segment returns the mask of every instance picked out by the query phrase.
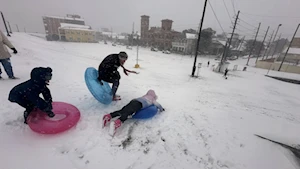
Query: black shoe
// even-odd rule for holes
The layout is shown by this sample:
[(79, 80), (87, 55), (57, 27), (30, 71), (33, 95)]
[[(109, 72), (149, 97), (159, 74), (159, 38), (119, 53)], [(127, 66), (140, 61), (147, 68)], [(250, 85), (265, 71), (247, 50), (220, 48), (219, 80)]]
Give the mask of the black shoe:
[(15, 79), (13, 80), (18, 79), (20, 78), (16, 77), (12, 76), (14, 77), (9, 77), (9, 79)]
[(0, 80), (2, 80), (3, 79), (0, 75)]

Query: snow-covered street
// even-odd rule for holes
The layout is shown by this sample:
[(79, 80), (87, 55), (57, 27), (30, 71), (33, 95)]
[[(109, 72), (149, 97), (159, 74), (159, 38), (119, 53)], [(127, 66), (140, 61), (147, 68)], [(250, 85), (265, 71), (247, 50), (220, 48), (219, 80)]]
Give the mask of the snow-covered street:
[[(140, 69), (133, 69), (136, 62), (136, 48), (127, 51), (126, 46), (113, 46), (101, 43), (70, 43), (46, 41), (39, 37), (23, 33), (14, 33), (10, 40), (20, 52), (11, 58), (15, 75), (20, 80), (8, 80), (4, 71), (2, 75), (5, 79), (0, 81), (0, 113), (0, 164), (3, 169), (105, 169), (255, 169), (288, 169), (299, 168), (291, 152), (275, 144), (259, 138), (253, 134), (257, 134), (292, 145), (300, 144), (299, 130), (300, 126), (300, 85), (290, 84), (266, 77), (267, 70), (259, 69), (249, 66), (246, 71), (241, 71), (246, 62), (245, 58), (230, 62), (230, 69), (239, 64), (238, 71), (230, 71), (228, 79), (224, 79), (221, 74), (212, 71), (211, 66), (207, 67), (208, 59), (214, 66), (215, 58), (199, 57), (197, 62), (203, 62), (199, 78), (190, 78), (193, 61), (193, 57), (173, 54), (164, 54), (160, 52), (153, 52), (146, 48), (141, 48), (139, 52), (139, 59)], [(43, 135), (35, 133), (27, 126), (23, 124), (23, 108), (14, 103), (9, 102), (7, 98), (10, 90), (16, 85), (29, 79), (30, 71), (35, 67), (49, 67), (53, 68), (53, 77), (49, 86), (54, 101), (62, 101), (75, 105), (81, 112), (81, 118), (76, 127), (60, 134), (52, 135)], [(104, 105), (95, 100), (85, 85), (84, 72), (87, 67), (97, 67), (108, 54), (124, 51), (130, 56), (125, 64), (126, 68), (140, 71), (139, 75), (133, 74), (126, 76), (120, 69), (121, 79), (118, 94), (122, 95), (122, 100), (108, 105)], [(158, 114), (154, 118), (145, 121), (127, 120), (114, 138), (109, 136), (107, 128), (102, 129), (101, 124), (103, 115), (121, 108), (132, 99), (144, 95), (150, 89), (155, 90), (158, 96), (158, 101), (165, 107), (166, 111)], [(279, 73), (271, 70), (269, 75), (276, 75), (300, 78), (300, 75)], [(250, 61), (254, 65), (255, 59)]]

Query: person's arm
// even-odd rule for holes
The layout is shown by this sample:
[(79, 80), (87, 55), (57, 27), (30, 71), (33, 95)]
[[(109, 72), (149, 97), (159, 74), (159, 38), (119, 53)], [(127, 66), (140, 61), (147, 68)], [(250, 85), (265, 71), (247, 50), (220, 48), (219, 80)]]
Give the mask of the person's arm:
[(50, 88), (45, 87), (45, 88), (42, 92), (42, 94), (46, 102), (47, 104), (48, 102), (48, 105), (52, 111), (52, 98), (51, 93), (49, 89)]
[(15, 48), (4, 34), (0, 31), (3, 41), (3, 43), (13, 50), (15, 54), (16, 52), (17, 54), (17, 50)]

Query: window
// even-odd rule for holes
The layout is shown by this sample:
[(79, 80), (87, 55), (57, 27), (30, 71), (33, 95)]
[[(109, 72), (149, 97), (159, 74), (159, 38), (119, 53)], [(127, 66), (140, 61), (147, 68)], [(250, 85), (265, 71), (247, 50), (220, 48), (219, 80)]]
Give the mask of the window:
[(87, 31), (86, 33), (85, 31), (85, 35), (88, 35)]
[(81, 39), (79, 38), (76, 39), (79, 41), (81, 41)]
[(80, 35), (80, 32), (78, 30), (77, 34)]

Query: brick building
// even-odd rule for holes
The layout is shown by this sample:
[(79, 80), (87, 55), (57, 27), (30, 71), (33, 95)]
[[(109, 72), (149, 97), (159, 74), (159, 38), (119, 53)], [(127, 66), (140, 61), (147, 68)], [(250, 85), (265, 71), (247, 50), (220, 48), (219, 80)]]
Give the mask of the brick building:
[(165, 19), (161, 21), (162, 23), (161, 27), (151, 27), (149, 30), (150, 25), (150, 21), (149, 16), (144, 15), (142, 16), (141, 17), (141, 44), (145, 46), (157, 47), (158, 48), (162, 50), (168, 50), (172, 48), (172, 41), (177, 37), (181, 36), (181, 33), (172, 30), (172, 25), (173, 21), (168, 19)]
[(59, 32), (58, 28), (61, 27), (60, 23), (65, 23), (81, 25), (85, 25), (85, 21), (78, 15), (72, 15), (68, 14), (67, 17), (48, 16), (43, 16), (43, 21), (45, 29), (46, 35), (46, 39), (49, 41), (53, 40), (55, 41), (59, 40)]
[(61, 27), (58, 28), (59, 32), (59, 38), (61, 41), (74, 42), (84, 42), (95, 43), (96, 41), (96, 32), (92, 30), (91, 31), (91, 27), (86, 25), (70, 24), (64, 23), (60, 23)]

